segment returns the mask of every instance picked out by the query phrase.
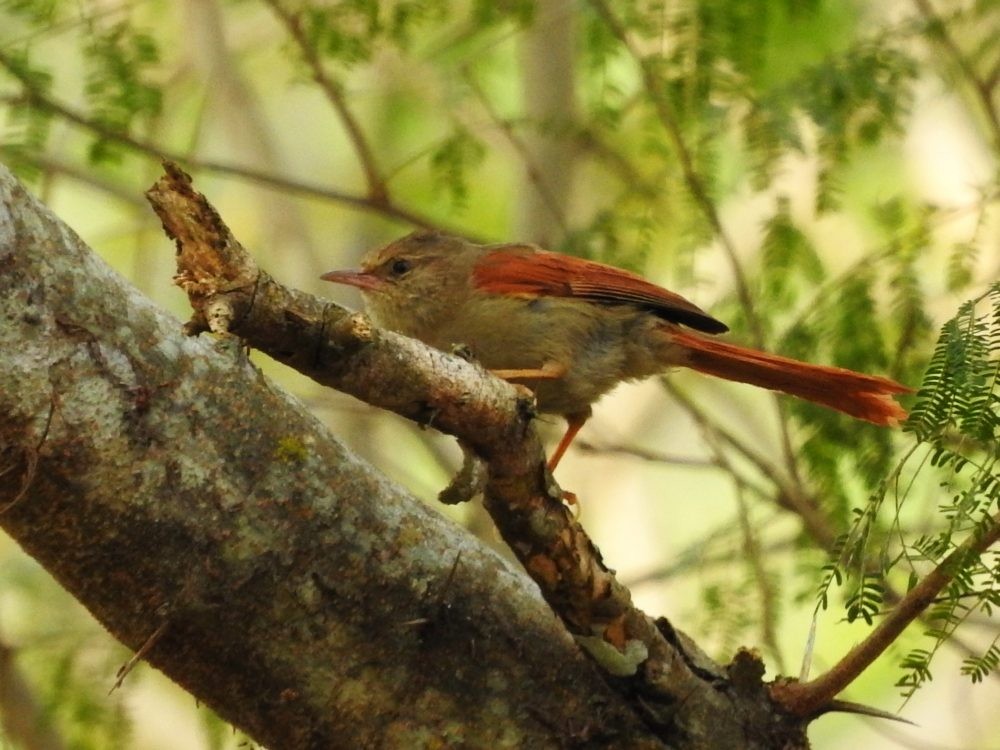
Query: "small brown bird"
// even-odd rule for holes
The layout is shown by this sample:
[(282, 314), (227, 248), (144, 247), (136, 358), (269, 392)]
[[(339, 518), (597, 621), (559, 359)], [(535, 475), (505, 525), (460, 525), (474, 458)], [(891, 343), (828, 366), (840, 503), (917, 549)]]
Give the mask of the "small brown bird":
[(780, 391), (880, 425), (896, 425), (907, 413), (892, 397), (912, 390), (892, 380), (835, 367), (814, 365), (720, 341), (702, 334), (725, 333), (729, 328), (682, 297), (629, 272), (611, 266), (551, 252), (526, 244), (477, 245), (439, 232), (417, 231), (364, 256), (361, 271), (333, 271), (321, 278), (361, 289), (368, 312), (377, 324), (444, 350), (462, 343), (482, 365), (503, 378), (525, 383), (535, 394), (539, 412), (564, 415), (569, 426), (548, 464), (553, 470), (591, 413), (591, 405), (621, 381), (648, 377), (678, 365), (719, 377)]

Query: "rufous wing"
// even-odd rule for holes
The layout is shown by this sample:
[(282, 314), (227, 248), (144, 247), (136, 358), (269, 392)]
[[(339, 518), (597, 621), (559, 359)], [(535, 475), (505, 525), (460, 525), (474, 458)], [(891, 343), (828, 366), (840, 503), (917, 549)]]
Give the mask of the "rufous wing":
[(529, 245), (505, 245), (487, 253), (477, 262), (472, 280), (477, 288), (488, 293), (536, 296), (566, 297), (607, 304), (630, 304), (644, 308), (666, 321), (683, 324), (706, 333), (723, 333), (729, 328), (681, 296), (654, 284), (633, 273), (605, 264), (542, 250)]

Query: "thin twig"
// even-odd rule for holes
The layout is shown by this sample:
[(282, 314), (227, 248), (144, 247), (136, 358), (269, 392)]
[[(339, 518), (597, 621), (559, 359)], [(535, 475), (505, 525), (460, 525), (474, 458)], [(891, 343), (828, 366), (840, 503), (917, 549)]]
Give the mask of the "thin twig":
[(775, 660), (779, 673), (783, 674), (787, 671), (778, 641), (776, 629), (778, 616), (776, 607), (777, 593), (763, 560), (763, 552), (756, 531), (750, 518), (749, 507), (742, 487), (737, 482), (735, 486), (739, 520), (743, 539), (743, 551), (757, 586), (760, 598), (760, 615), (761, 639)]
[(720, 467), (727, 471), (734, 484), (744, 557), (759, 591), (761, 611), (760, 619), (762, 640), (776, 662), (780, 673), (786, 672), (783, 659), (778, 643), (776, 628), (777, 617), (775, 604), (777, 595), (762, 560), (761, 548), (753, 525), (750, 518), (749, 507), (745, 494), (745, 488), (737, 471), (730, 461), (716, 435), (711, 432), (705, 424), (700, 424), (704, 436)]
[(799, 516), (806, 530), (819, 547), (829, 551), (833, 547), (837, 534), (828, 517), (819, 507), (816, 501), (799, 486), (785, 477), (775, 464), (753, 447), (714, 421), (693, 401), (668, 380), (664, 379), (665, 388), (699, 425), (708, 430), (748, 460), (768, 479), (775, 485), (776, 493), (773, 498), (777, 504)]
[(346, 102), (342, 85), (329, 75), (314, 45), (310, 42), (302, 25), (300, 13), (289, 11), (277, 0), (264, 0), (282, 23), (296, 44), (316, 83), (334, 108), (346, 130), (365, 175), (369, 199), (377, 204), (389, 202), (388, 187), (380, 172), (373, 152), (358, 122)]
[[(93, 120), (35, 89), (29, 79), (22, 77), (6, 55), (0, 49), (0, 64), (21, 81), (25, 93), (20, 101), (47, 111), (100, 137), (160, 160), (175, 161), (202, 172), (235, 177), (278, 190), (349, 205), (357, 209), (374, 213), (424, 229), (439, 229), (450, 233), (459, 234), (473, 240), (479, 239), (459, 229), (443, 225), (426, 216), (401, 206), (387, 199), (377, 200), (370, 196), (347, 193), (240, 166), (208, 160), (202, 160), (164, 148), (160, 145), (111, 128)], [(4, 101), (13, 102), (8, 96)]]
[(635, 446), (616, 444), (601, 444), (578, 438), (574, 443), (574, 447), (577, 451), (603, 455), (617, 455), (626, 456), (647, 462), (695, 468), (719, 468), (719, 464), (716, 460), (689, 456), (676, 455), (645, 449)]
[(995, 149), (1000, 152), (1000, 115), (995, 107), (992, 95), (992, 81), (980, 78), (949, 32), (945, 23), (937, 13), (929, 0), (913, 0), (914, 4), (927, 23), (928, 36), (939, 41), (944, 50), (950, 57), (966, 79), (979, 102), (991, 130)]
[(661, 123), (669, 136), (680, 163), (685, 182), (689, 191), (719, 240), (728, 258), (734, 278), (738, 297), (751, 327), (751, 335), (756, 346), (761, 347), (764, 341), (763, 329), (753, 301), (746, 275), (739, 260), (735, 244), (723, 226), (718, 211), (697, 171), (692, 154), (686, 143), (679, 123), (671, 105), (663, 93), (663, 88), (650, 61), (633, 46), (623, 25), (613, 13), (605, 0), (589, 0), (612, 33), (635, 60), (639, 67), (647, 93)]
[(1000, 80), (1000, 57), (997, 58), (993, 67), (983, 80), (983, 85), (986, 91), (992, 96), (993, 89), (995, 88)]
[(502, 132), (522, 161), (527, 174), (542, 200), (546, 208), (564, 233), (567, 231), (567, 222), (560, 207), (559, 202), (553, 194), (538, 168), (535, 164), (527, 146), (514, 130), (509, 120), (500, 116), (479, 84), (467, 66), (463, 66), (462, 75), (467, 84), (497, 128)]
[(170, 620), (164, 620), (153, 632), (142, 645), (117, 672), (116, 679), (109, 692), (109, 694), (121, 687), (126, 677), (154, 646), (160, 639), (166, 630), (169, 624)]
[[(664, 566), (624, 580), (624, 584), (631, 589), (645, 585), (661, 583), (691, 571), (692, 568), (697, 568), (698, 573), (703, 573), (713, 567), (734, 564), (739, 554), (736, 549), (715, 554), (705, 554), (706, 547), (716, 542), (721, 542), (726, 535), (735, 532), (728, 520), (723, 528), (715, 529), (704, 535), (675, 556), (674, 562)], [(796, 547), (797, 534), (785, 539), (769, 543), (762, 547), (763, 552), (768, 554), (787, 551)]]
[(622, 152), (612, 147), (593, 129), (583, 128), (574, 135), (575, 142), (578, 148), (592, 155), (596, 161), (605, 164), (608, 171), (616, 175), (627, 188), (630, 193), (636, 193), (647, 199), (654, 199), (660, 194), (661, 186), (641, 173), (626, 157)]
[(810, 682), (778, 682), (772, 688), (772, 697), (794, 716), (807, 717), (818, 712), (855, 679), (898, 638), (905, 628), (922, 614), (942, 589), (952, 581), (956, 572), (963, 567), (963, 563), (971, 557), (980, 555), (1000, 538), (1000, 515), (995, 515), (980, 533), (974, 533), (950, 554), (901, 599), (897, 605), (870, 633), (827, 672)]
[(31, 165), (49, 174), (65, 177), (82, 183), (95, 190), (100, 191), (133, 208), (144, 208), (146, 204), (140, 194), (124, 185), (103, 177), (91, 169), (85, 169), (73, 163), (47, 154), (35, 153), (13, 153), (9, 145), (0, 144), (0, 154), (4, 154)]

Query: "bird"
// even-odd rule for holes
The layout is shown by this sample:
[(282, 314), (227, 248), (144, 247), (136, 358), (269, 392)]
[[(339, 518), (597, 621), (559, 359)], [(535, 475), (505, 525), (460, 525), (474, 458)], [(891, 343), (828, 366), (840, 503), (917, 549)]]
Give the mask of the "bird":
[(359, 269), (330, 271), (320, 278), (360, 289), (367, 313), (376, 324), (447, 352), (460, 344), (477, 362), (501, 378), (524, 385), (534, 393), (538, 413), (564, 416), (568, 428), (547, 462), (553, 472), (592, 411), (592, 405), (620, 382), (642, 379), (678, 367), (795, 396), (877, 425), (897, 426), (908, 414), (894, 398), (913, 390), (893, 380), (833, 366), (811, 364), (717, 339), (729, 327), (685, 298), (622, 268), (546, 250), (528, 243), (480, 244), (435, 230), (418, 230), (364, 255)]

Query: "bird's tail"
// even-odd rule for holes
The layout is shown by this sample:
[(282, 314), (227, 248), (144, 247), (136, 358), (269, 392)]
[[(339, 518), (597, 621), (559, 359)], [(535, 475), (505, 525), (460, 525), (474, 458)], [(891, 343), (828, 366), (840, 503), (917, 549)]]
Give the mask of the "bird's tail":
[(894, 394), (910, 393), (912, 389), (890, 379), (858, 373), (844, 368), (816, 365), (735, 345), (684, 331), (673, 330), (669, 335), (670, 341), (682, 350), (676, 363), (718, 377), (783, 392), (811, 402), (817, 403), (878, 425), (897, 426), (908, 414), (893, 398)]

